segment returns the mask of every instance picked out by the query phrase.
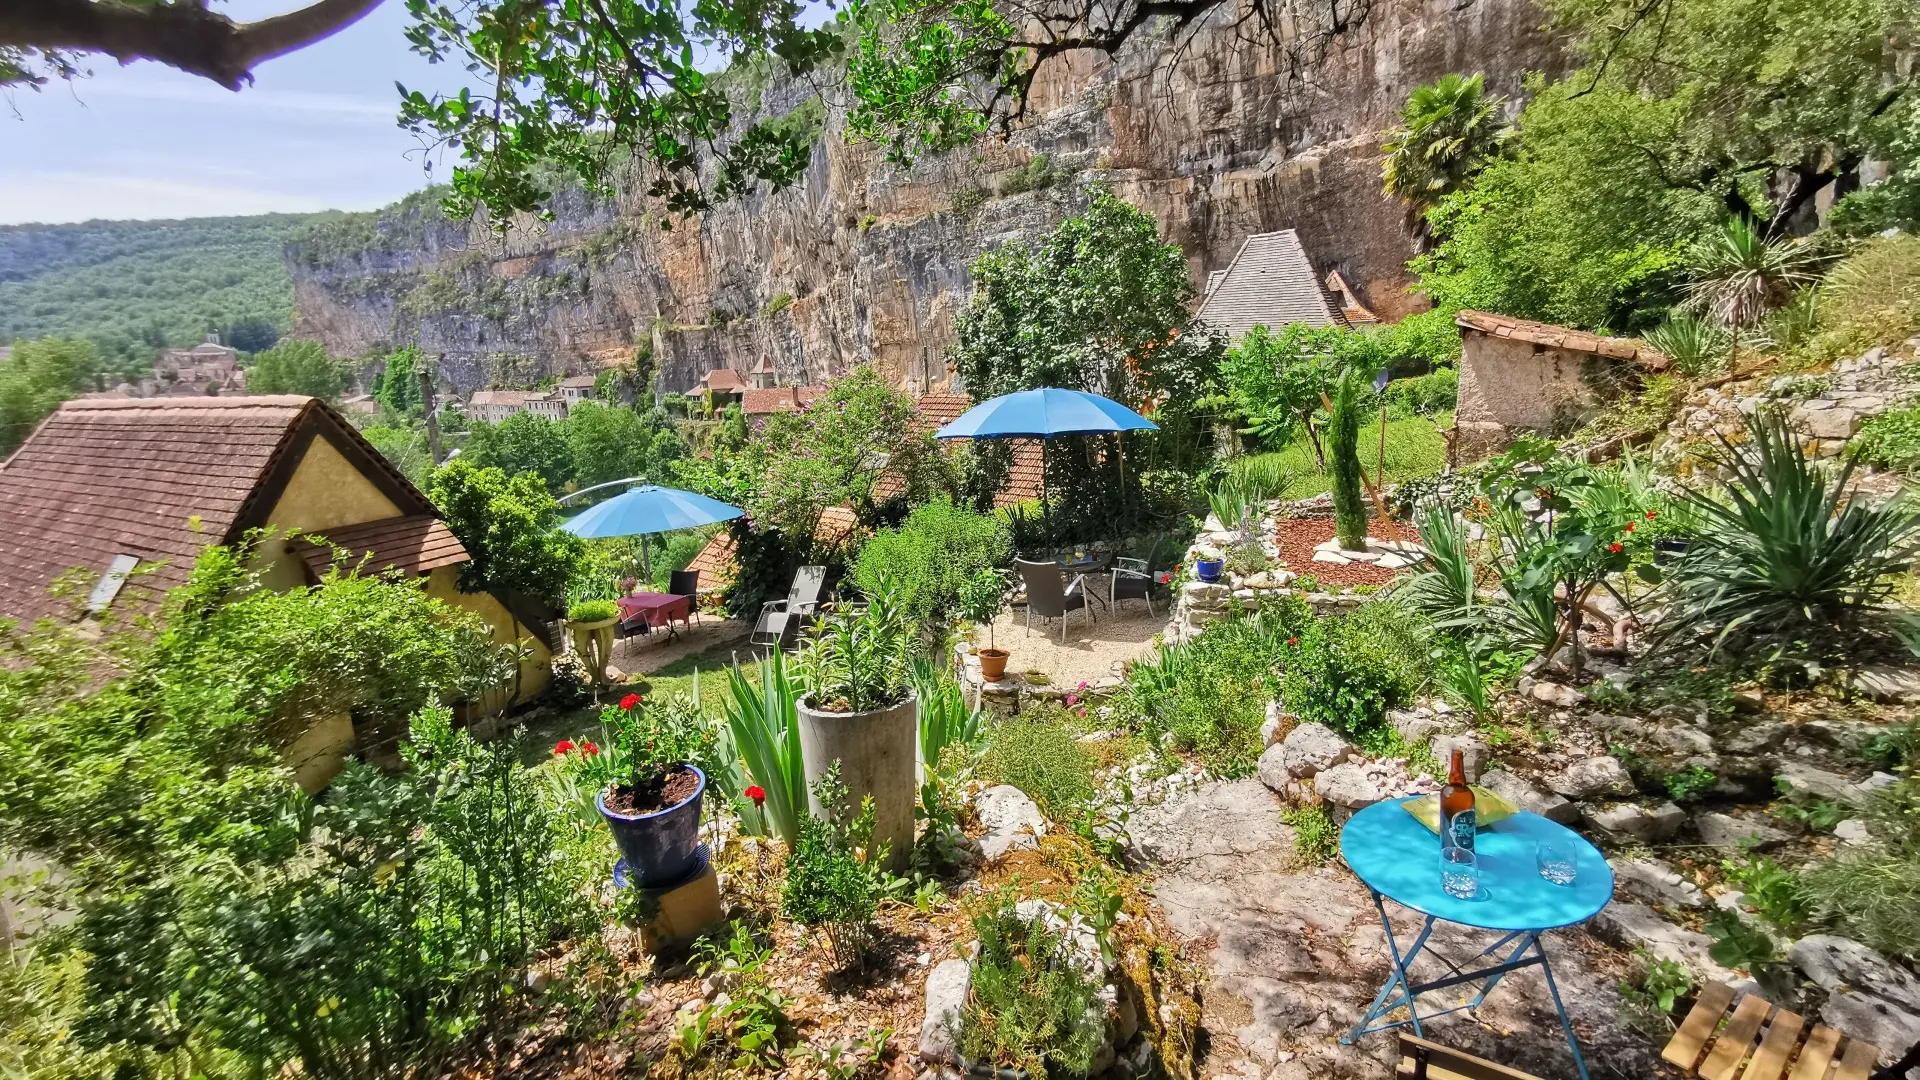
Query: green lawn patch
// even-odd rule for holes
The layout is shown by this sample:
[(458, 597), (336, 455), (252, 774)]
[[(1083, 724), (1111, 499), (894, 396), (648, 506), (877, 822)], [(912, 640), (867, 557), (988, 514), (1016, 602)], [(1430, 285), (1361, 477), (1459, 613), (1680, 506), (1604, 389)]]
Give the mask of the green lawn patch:
[[(1452, 422), (1450, 412), (1433, 418), (1417, 417), (1387, 420), (1386, 471), (1388, 484), (1439, 474), (1445, 466), (1445, 441), (1439, 429)], [(1311, 443), (1304, 434), (1282, 450), (1250, 456), (1233, 464), (1234, 471), (1272, 469), (1292, 477), (1275, 497), (1287, 501), (1306, 499), (1331, 491), (1331, 476), (1319, 468)], [(1376, 481), (1380, 452), (1377, 416), (1362, 427), (1359, 449), (1363, 470), (1370, 481)]]

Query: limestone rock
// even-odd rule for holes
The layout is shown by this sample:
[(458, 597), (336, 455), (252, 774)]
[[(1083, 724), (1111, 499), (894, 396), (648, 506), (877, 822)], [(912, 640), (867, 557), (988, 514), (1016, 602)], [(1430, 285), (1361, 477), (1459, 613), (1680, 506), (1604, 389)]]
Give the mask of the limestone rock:
[(1558, 795), (1537, 789), (1518, 776), (1503, 769), (1491, 769), (1482, 774), (1478, 781), (1480, 785), (1512, 802), (1521, 809), (1538, 814), (1560, 824), (1573, 824), (1580, 816), (1578, 808), (1568, 800)]
[(951, 958), (934, 967), (927, 980), (925, 992), (926, 1011), (921, 1027), (918, 1051), (922, 1061), (934, 1065), (954, 1064), (957, 1060), (956, 1048), (951, 1028), (957, 1024), (970, 990), (971, 967), (967, 959)]
[(1293, 778), (1286, 766), (1286, 749), (1284, 744), (1273, 744), (1268, 746), (1262, 753), (1258, 761), (1257, 774), (1264, 785), (1277, 794), (1290, 795)]
[(1848, 800), (1855, 794), (1853, 783), (1844, 776), (1797, 761), (1788, 760), (1780, 763), (1775, 771), (1793, 793), (1803, 792), (1817, 797), (1838, 801)]
[(1839, 822), (1833, 827), (1833, 836), (1843, 844), (1858, 845), (1871, 842), (1871, 835), (1864, 821), (1857, 819), (1847, 819)]
[(1605, 794), (1624, 793), (1632, 790), (1632, 780), (1624, 766), (1613, 756), (1600, 755), (1575, 762), (1545, 779), (1549, 789), (1571, 799), (1585, 799)]
[(1427, 741), (1443, 729), (1441, 723), (1421, 710), (1396, 709), (1387, 712), (1387, 720), (1408, 746), (1417, 746)]
[(1271, 747), (1283, 738), (1283, 732), (1290, 731), (1291, 727), (1297, 723), (1297, 718), (1285, 712), (1279, 701), (1269, 701), (1266, 707), (1261, 733), (1263, 747)]
[(1762, 822), (1707, 810), (1694, 816), (1693, 822), (1702, 844), (1723, 848), (1752, 848), (1760, 850), (1777, 846), (1790, 838), (1784, 831)]
[(1823, 1021), (1883, 1049), (1883, 1063), (1897, 1060), (1920, 1041), (1920, 981), (1869, 947), (1842, 937), (1814, 934), (1795, 943), (1789, 953), (1790, 960), (1807, 978), (1829, 993), (1820, 1015)]
[(1853, 688), (1876, 702), (1887, 704), (1907, 704), (1920, 703), (1920, 669), (1904, 667), (1874, 666), (1861, 669), (1854, 674)]
[(1685, 812), (1670, 801), (1650, 810), (1629, 802), (1600, 807), (1586, 812), (1586, 820), (1595, 827), (1617, 835), (1631, 838), (1644, 843), (1660, 843), (1672, 839), (1686, 820)]
[(1609, 861), (1613, 867), (1618, 887), (1647, 901), (1672, 907), (1696, 908), (1705, 906), (1705, 895), (1691, 882), (1682, 877), (1673, 867), (1655, 860), (1639, 859), (1617, 859)]
[(1432, 741), (1431, 750), (1443, 768), (1449, 768), (1453, 751), (1460, 750), (1462, 757), (1463, 771), (1469, 783), (1479, 782), (1488, 754), (1486, 745), (1478, 736), (1471, 734), (1444, 735)]
[(1314, 790), (1331, 804), (1351, 810), (1360, 809), (1379, 801), (1387, 794), (1360, 764), (1342, 764), (1319, 772), (1314, 777)]
[(1034, 800), (1012, 785), (999, 785), (980, 792), (975, 797), (975, 808), (985, 830), (980, 842), (985, 860), (992, 863), (1015, 849), (1034, 849), (1038, 847), (1037, 838), (1046, 832), (1046, 820)]
[(1559, 683), (1542, 680), (1533, 683), (1529, 693), (1534, 699), (1559, 708), (1574, 708), (1585, 702), (1585, 695), (1575, 688)]
[(1305, 779), (1348, 760), (1354, 753), (1353, 747), (1326, 725), (1318, 723), (1306, 723), (1295, 727), (1279, 745), (1281, 752), (1280, 761), (1289, 776)]
[(1709, 951), (1713, 940), (1705, 934), (1687, 930), (1666, 921), (1649, 907), (1615, 898), (1589, 924), (1595, 932), (1628, 949), (1643, 948), (1656, 957), (1688, 966), (1707, 980), (1730, 983), (1738, 982), (1738, 977), (1712, 960)]

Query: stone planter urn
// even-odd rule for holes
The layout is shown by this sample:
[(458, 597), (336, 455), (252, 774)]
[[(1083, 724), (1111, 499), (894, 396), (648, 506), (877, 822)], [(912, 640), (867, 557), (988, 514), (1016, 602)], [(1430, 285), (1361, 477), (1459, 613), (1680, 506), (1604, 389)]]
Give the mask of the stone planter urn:
[(568, 623), (574, 649), (586, 665), (597, 685), (605, 686), (611, 683), (606, 671), (612, 656), (615, 619)]
[(918, 727), (916, 696), (910, 691), (904, 701), (885, 709), (855, 713), (818, 711), (803, 697), (796, 705), (811, 813), (822, 817), (826, 812), (810, 789), (835, 761), (840, 762), (840, 777), (848, 792), (848, 812), (857, 814), (864, 797), (872, 796), (875, 811), (874, 842), (888, 847), (884, 869), (897, 874), (906, 870), (914, 840)]

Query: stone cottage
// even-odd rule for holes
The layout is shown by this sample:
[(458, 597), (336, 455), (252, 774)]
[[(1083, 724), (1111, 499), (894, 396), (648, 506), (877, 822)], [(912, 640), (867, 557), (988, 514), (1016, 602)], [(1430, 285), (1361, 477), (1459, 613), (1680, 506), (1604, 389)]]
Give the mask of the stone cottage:
[(1579, 426), (1603, 405), (1633, 391), (1646, 374), (1667, 369), (1669, 359), (1637, 339), (1604, 337), (1588, 332), (1479, 311), (1461, 310), (1455, 318), (1462, 334), (1459, 392), (1453, 435), (1457, 454), (1468, 459), (1498, 449), (1521, 431), (1564, 432)]

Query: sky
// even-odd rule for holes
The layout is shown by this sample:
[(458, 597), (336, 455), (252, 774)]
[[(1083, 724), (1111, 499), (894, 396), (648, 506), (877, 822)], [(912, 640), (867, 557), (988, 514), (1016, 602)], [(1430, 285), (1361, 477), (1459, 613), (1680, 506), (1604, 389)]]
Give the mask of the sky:
[[(403, 0), (386, 0), (364, 19), (329, 39), (258, 66), (254, 85), (237, 93), (149, 61), (122, 67), (109, 57), (88, 58), (94, 77), (0, 96), (0, 224), (141, 218), (145, 219), (377, 208), (429, 183), (419, 138), (397, 126), (397, 80), (426, 91), (457, 89), (466, 73), (456, 66), (431, 64), (411, 51), (402, 34), (407, 22)], [(295, 9), (301, 0), (230, 0), (219, 9), (241, 22)], [(433, 178), (444, 178), (452, 162), (435, 160)]]

